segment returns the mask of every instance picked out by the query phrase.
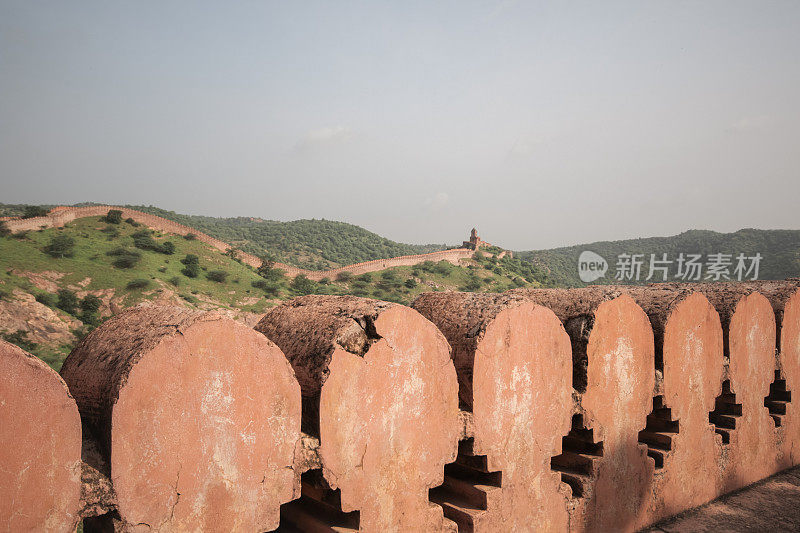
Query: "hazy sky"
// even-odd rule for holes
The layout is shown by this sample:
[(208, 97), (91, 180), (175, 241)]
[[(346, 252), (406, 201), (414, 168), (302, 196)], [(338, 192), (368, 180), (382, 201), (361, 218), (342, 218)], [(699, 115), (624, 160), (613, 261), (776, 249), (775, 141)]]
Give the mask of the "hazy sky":
[(673, 234), (691, 228), (731, 231), (745, 227), (798, 229), (800, 175), (800, 1), (760, 1), (501, 2), (394, 2), (0, 1), (0, 203), (72, 203), (86, 201), (155, 205), (184, 213), (278, 219), (325, 218), (351, 222), (403, 242), (460, 242), (475, 225), (484, 239), (512, 249), (536, 249), (598, 240)]

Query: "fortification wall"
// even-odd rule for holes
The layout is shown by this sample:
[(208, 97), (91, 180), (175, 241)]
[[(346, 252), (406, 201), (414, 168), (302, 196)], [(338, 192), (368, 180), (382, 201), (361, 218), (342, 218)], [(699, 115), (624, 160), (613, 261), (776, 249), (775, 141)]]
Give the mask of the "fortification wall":
[[(0, 530), (31, 529), (71, 532), (80, 518), (86, 531), (134, 531), (145, 522), (166, 530), (199, 530), (402, 531), (632, 531), (800, 463), (800, 416), (796, 396), (800, 381), (800, 282), (770, 282), (510, 291), (502, 294), (426, 293), (410, 307), (355, 297), (307, 295), (272, 309), (253, 330), (211, 314), (158, 308), (128, 310), (104, 324), (83, 340), (66, 361), (60, 377), (17, 348), (0, 342), (0, 398), (14, 398), (16, 409), (0, 408), (0, 469), (13, 483), (0, 488)], [(43, 457), (33, 440), (44, 434), (66, 451), (63, 457)], [(36, 497), (12, 498), (15, 486)], [(82, 444), (80, 481), (74, 456)]]
[[(232, 248), (229, 244), (201, 232), (195, 229), (158, 216), (127, 208), (116, 206), (106, 205), (102, 206), (74, 207), (56, 207), (46, 216), (27, 219), (15, 218), (7, 218), (6, 225), (12, 232), (37, 230), (42, 228), (61, 227), (78, 218), (106, 215), (112, 209), (121, 210), (123, 219), (130, 218), (154, 230), (181, 235), (194, 234), (196, 239), (224, 252)], [(459, 260), (471, 257), (474, 251), (460, 248), (423, 254), (375, 260), (322, 271), (307, 270), (290, 265), (276, 262), (274, 267), (283, 270), (288, 277), (294, 277), (301, 274), (316, 281), (326, 278), (334, 279), (339, 273), (348, 272), (354, 275), (377, 271), (396, 266), (412, 266), (421, 262), (446, 260), (457, 265)], [(261, 264), (261, 258), (239, 250), (238, 257), (245, 263), (257, 269)]]

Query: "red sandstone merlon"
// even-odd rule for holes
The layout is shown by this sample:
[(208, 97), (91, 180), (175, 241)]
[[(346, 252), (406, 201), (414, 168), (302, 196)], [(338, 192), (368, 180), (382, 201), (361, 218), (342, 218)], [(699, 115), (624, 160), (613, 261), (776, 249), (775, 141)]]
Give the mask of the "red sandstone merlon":
[(15, 346), (0, 340), (0, 531), (33, 531), (66, 532), (74, 531), (79, 519), (81, 479), (81, 422), (76, 405), (62, 379), (42, 361)]
[[(723, 348), (727, 373), (722, 394), (718, 400), (719, 408), (711, 416), (716, 419), (716, 426), (729, 430), (729, 436), (723, 440), (724, 452), (721, 468), (723, 492), (729, 492), (771, 475), (779, 470), (776, 423), (771, 417), (764, 399), (770, 395), (770, 385), (775, 380), (776, 360), (776, 324), (774, 311), (768, 299), (757, 291), (757, 286), (753, 284), (725, 283), (694, 284), (693, 288), (706, 296), (719, 313), (723, 329)], [(733, 415), (722, 419), (721, 414)]]
[(568, 527), (567, 491), (559, 474), (551, 469), (551, 457), (561, 454), (561, 437), (569, 431), (572, 412), (572, 365), (570, 340), (560, 320), (548, 309), (509, 295), (431, 292), (421, 295), (412, 306), (439, 327), (453, 347), (453, 357), (458, 373), (462, 408), (473, 413), (474, 440), (463, 441), (457, 461), (445, 468), (445, 483), (431, 492), (431, 498), (442, 506), (447, 517), (458, 523), (460, 530), (481, 532), (514, 531), (566, 531)]
[(654, 339), (648, 317), (630, 296), (613, 287), (595, 287), (574, 290), (554, 289), (515, 290), (507, 293), (550, 308), (562, 321), (571, 338), (573, 358), (573, 386), (577, 391), (578, 413), (573, 419), (572, 429), (563, 441), (564, 453), (553, 459), (553, 468), (562, 472), (562, 479), (571, 485), (575, 498), (571, 510), (570, 531), (633, 531), (646, 525), (655, 463), (647, 457), (647, 447), (637, 441), (637, 434), (645, 429), (647, 417), (652, 411), (654, 387)]
[(778, 282), (770, 281), (751, 283), (760, 293), (767, 297), (772, 305), (776, 318), (777, 367), (775, 379), (770, 388), (770, 396), (767, 401), (770, 414), (777, 425), (779, 451), (778, 466), (781, 470), (800, 463), (800, 409), (797, 404), (800, 391), (800, 282), (796, 279)]
[(86, 438), (92, 439), (108, 468), (116, 495), (122, 530), (134, 531), (155, 529), (179, 531), (265, 531), (278, 526), (280, 505), (292, 499), (298, 487), (298, 476), (292, 468), (295, 448), (300, 438), (300, 391), (291, 368), (281, 351), (266, 338), (245, 326), (215, 314), (176, 308), (134, 308), (113, 317), (85, 338), (66, 359), (62, 371), (81, 412)]
[[(340, 489), (340, 512), (360, 511), (360, 523), (348, 527), (365, 531), (436, 531), (444, 528), (453, 529), (453, 524), (443, 518), (442, 509), (428, 501), (428, 490), (442, 483), (444, 464), (455, 460), (461, 424), (458, 409), (456, 376), (447, 342), (437, 328), (414, 310), (400, 305), (354, 297), (336, 296), (309, 296), (297, 298), (270, 311), (256, 327), (282, 349), (294, 367), (303, 395), (303, 422), (305, 431), (320, 438), (320, 454), (325, 481), (334, 489)], [(291, 503), (285, 517), (295, 526), (314, 523), (314, 512), (321, 504), (320, 479), (304, 483), (303, 501)]]
[(701, 292), (693, 292), (691, 285), (667, 286), (659, 284), (642, 288), (632, 287), (625, 289), (648, 314), (654, 331), (657, 387), (654, 411), (648, 416), (646, 429), (639, 434), (639, 441), (648, 444), (648, 454), (654, 459), (656, 467), (652, 490), (653, 498), (649, 521), (655, 521), (710, 501), (721, 494), (719, 467), (722, 449), (722, 436), (729, 433), (727, 426), (736, 424), (734, 407), (721, 406), (729, 412), (714, 415), (719, 428), (709, 421), (709, 413), (715, 410), (716, 399), (721, 393), (723, 374), (723, 333), (718, 313)]

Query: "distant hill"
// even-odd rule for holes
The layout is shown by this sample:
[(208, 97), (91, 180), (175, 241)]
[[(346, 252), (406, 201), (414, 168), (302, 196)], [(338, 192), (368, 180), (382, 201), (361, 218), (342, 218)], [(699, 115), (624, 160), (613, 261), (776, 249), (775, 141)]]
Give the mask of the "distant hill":
[[(647, 275), (650, 253), (660, 259), (665, 252), (668, 259), (675, 261), (679, 254), (703, 254), (704, 258), (709, 254), (723, 253), (737, 255), (742, 253), (748, 256), (761, 253), (759, 279), (781, 279), (800, 276), (800, 230), (771, 230), (743, 229), (733, 233), (721, 233), (704, 230), (690, 230), (675, 236), (645, 238), (615, 241), (603, 241), (582, 245), (535, 251), (518, 252), (516, 256), (523, 260), (532, 262), (546, 272), (551, 283), (560, 286), (574, 287), (586, 285), (578, 278), (577, 264), (580, 253), (588, 249), (604, 257), (609, 265), (609, 272), (594, 284), (608, 284), (617, 282), (614, 278), (617, 257), (621, 254), (645, 254), (645, 265), (643, 269), (643, 278)], [(676, 267), (673, 263), (670, 276)]]
[[(278, 261), (313, 270), (322, 270), (372, 260), (446, 249), (445, 245), (414, 245), (395, 242), (355, 225), (340, 222), (314, 219), (283, 222), (242, 217), (220, 218), (181, 214), (151, 206), (131, 206), (127, 207), (157, 215), (197, 229), (255, 255), (267, 254)], [(759, 279), (781, 279), (800, 276), (800, 230), (769, 230), (743, 229), (734, 233), (721, 233), (704, 230), (690, 230), (675, 236), (597, 242), (581, 245), (543, 250), (516, 252), (516, 258), (535, 266), (533, 277), (544, 285), (572, 287), (585, 285), (578, 277), (577, 269), (578, 255), (585, 250), (590, 250), (604, 257), (609, 262), (609, 272), (594, 284), (614, 284), (615, 265), (619, 254), (643, 254), (646, 262), (653, 253), (659, 258), (666, 252), (668, 259), (675, 260), (679, 254), (699, 253), (705, 256), (716, 253), (752, 255), (759, 252), (762, 256)], [(24, 205), (0, 204), (0, 216), (20, 216), (24, 211)], [(647, 274), (647, 263), (643, 269), (643, 279)]]
[(155, 207), (130, 205), (126, 207), (153, 214), (192, 227), (255, 255), (270, 254), (276, 260), (304, 268), (315, 270), (323, 270), (371, 260), (426, 253), (446, 249), (447, 245), (416, 245), (399, 243), (383, 237), (358, 226), (346, 223), (321, 219), (301, 220), (285, 222), (257, 219), (247, 217), (221, 218), (180, 214)]
[(258, 273), (254, 268), (196, 238), (151, 230), (132, 220), (111, 222), (100, 216), (86, 216), (67, 223), (64, 227), (12, 232), (0, 223), (0, 337), (37, 355), (57, 369), (76, 341), (108, 317), (122, 309), (147, 302), (204, 309), (218, 309), (253, 326), (269, 307), (295, 296), (307, 294), (349, 294), (408, 304), (418, 295), (427, 291), (501, 292), (516, 287), (536, 287), (546, 282), (545, 277), (530, 264), (506, 256), (500, 259), (479, 254), (472, 258), (461, 259), (458, 266), (445, 261), (428, 261), (411, 266), (401, 266), (359, 275), (341, 275), (316, 282), (301, 276), (290, 278), (275, 270)]

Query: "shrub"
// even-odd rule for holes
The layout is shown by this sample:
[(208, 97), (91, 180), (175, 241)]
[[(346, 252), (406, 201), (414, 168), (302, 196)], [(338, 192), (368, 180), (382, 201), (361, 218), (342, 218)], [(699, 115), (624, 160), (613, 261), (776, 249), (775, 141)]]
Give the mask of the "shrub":
[(108, 235), (107, 236), (108, 240), (111, 240), (119, 236), (120, 232), (119, 231), (116, 227), (111, 225), (108, 225), (102, 229), (100, 231)]
[(125, 222), (133, 227), (137, 227), (140, 225), (132, 218), (130, 217), (126, 219)]
[(0, 221), (0, 237), (5, 237), (11, 234), (11, 232), (7, 225), (5, 221)]
[(213, 270), (206, 274), (207, 279), (220, 283), (224, 283), (226, 281), (228, 274), (226, 271), (220, 270)]
[(129, 290), (146, 289), (150, 284), (150, 280), (139, 278), (141, 279), (135, 279), (129, 282), (125, 287)]
[(20, 240), (26, 240), (29, 232), (28, 230), (21, 230), (23, 231), (14, 232), (11, 236), (15, 239)]
[(158, 270), (159, 272), (164, 273), (167, 271), (167, 267), (166, 266), (162, 266), (158, 268)]
[(42, 207), (38, 206), (29, 205), (25, 206), (23, 214), (21, 218), (26, 219), (44, 216), (48, 215), (48, 210)]
[(12, 333), (8, 333), (6, 332), (2, 333), (2, 338), (6, 341), (19, 347), (29, 352), (34, 351), (38, 346), (38, 344), (27, 338), (28, 332), (22, 330), (18, 330)]
[(189, 265), (193, 265), (191, 264), (198, 265), (199, 263), (199, 258), (197, 255), (193, 254), (187, 254), (182, 260), (181, 258), (181, 263), (188, 266)]
[(181, 278), (176, 276), (171, 278), (170, 277), (169, 283), (176, 287), (178, 287), (179, 286), (181, 282)]
[(122, 221), (122, 210), (115, 210), (111, 209), (113, 210), (109, 210), (105, 217), (102, 217), (104, 221), (110, 224), (120, 224)]
[(412, 289), (416, 287), (417, 286), (417, 282), (412, 278), (408, 278), (404, 283), (404, 284), (407, 288)]
[(234, 260), (234, 261), (241, 262), (241, 260), (239, 256), (240, 251), (236, 248), (234, 247), (230, 247), (225, 251), (224, 255)]
[(149, 250), (158, 251), (160, 245), (154, 240), (150, 231), (145, 229), (146, 230), (140, 230), (136, 232), (132, 235), (134, 242), (134, 246), (141, 249), (145, 250)]
[(54, 237), (51, 241), (44, 249), (45, 253), (55, 258), (59, 258), (72, 257), (74, 251), (75, 241), (71, 237), (62, 234)]
[(395, 271), (391, 270), (387, 270), (381, 273), (381, 278), (385, 280), (396, 280), (397, 278)]
[(195, 297), (191, 295), (187, 294), (181, 294), (180, 297), (186, 301), (192, 304), (196, 304), (200, 301)]
[(74, 315), (78, 306), (78, 299), (75, 293), (67, 289), (60, 289), (58, 292), (58, 298), (56, 303), (56, 307), (70, 314)]
[(475, 277), (471, 277), (464, 286), (464, 290), (469, 292), (476, 291), (482, 287), (482, 283), (480, 278)]
[(294, 278), (290, 284), (291, 289), (300, 295), (306, 295), (314, 293), (316, 289), (316, 284), (306, 276), (301, 273)]
[(100, 298), (92, 294), (87, 294), (80, 302), (80, 307), (83, 312), (95, 313), (100, 309), (102, 302)]
[(351, 280), (353, 276), (351, 272), (344, 271), (339, 273), (338, 272), (336, 279), (341, 282), (347, 282)]
[(454, 265), (445, 260), (440, 260), (442, 261), (437, 262), (433, 268), (433, 272), (439, 274), (443, 276), (447, 276), (455, 269)]
[(172, 255), (176, 252), (176, 247), (174, 243), (170, 241), (167, 241), (160, 245), (160, 252), (167, 255)]
[(371, 273), (365, 273), (357, 277), (357, 280), (367, 282), (365, 283), (369, 283), (372, 281), (372, 277)]
[(417, 266), (420, 270), (433, 273), (435, 270), (436, 263), (432, 261), (428, 260), (421, 263), (417, 265)]
[(326, 277), (323, 277), (323, 278), (319, 280), (319, 284), (324, 285), (329, 285), (331, 281), (330, 278)]
[(117, 268), (124, 269), (132, 268), (141, 260), (141, 254), (137, 251), (120, 247), (106, 252), (106, 255), (116, 257), (116, 259), (112, 261), (112, 265)]
[(196, 240), (197, 236), (193, 233), (186, 233), (188, 234), (184, 235), (184, 239), (187, 240), (191, 241), (192, 240)]
[(192, 278), (197, 278), (200, 272), (200, 268), (198, 264), (194, 263), (188, 263), (180, 272), (187, 277)]
[(96, 312), (82, 312), (80, 316), (78, 317), (85, 325), (90, 327), (90, 329), (94, 329), (101, 323), (101, 319), (99, 317)]
[(282, 279), (284, 275), (284, 271), (274, 267), (275, 261), (268, 257), (261, 257), (261, 264), (257, 270), (258, 275), (270, 281), (276, 282)]
[(1, 290), (0, 291), (0, 301), (4, 300), (8, 297), (9, 293), (5, 291)]
[(56, 296), (50, 293), (43, 292), (41, 293), (37, 293), (35, 296), (36, 301), (48, 307), (55, 307), (57, 300)]

